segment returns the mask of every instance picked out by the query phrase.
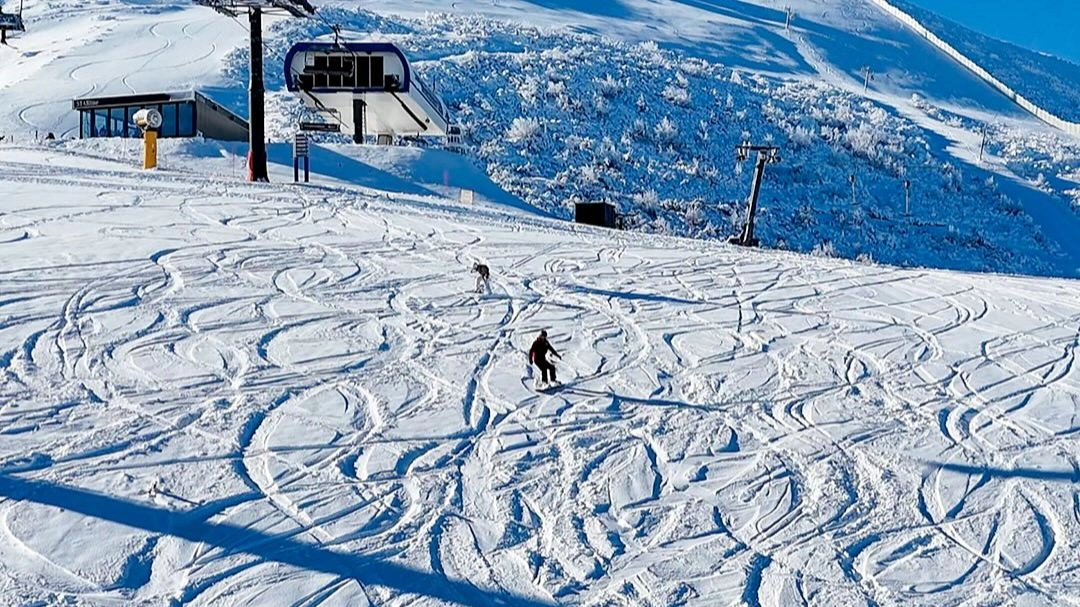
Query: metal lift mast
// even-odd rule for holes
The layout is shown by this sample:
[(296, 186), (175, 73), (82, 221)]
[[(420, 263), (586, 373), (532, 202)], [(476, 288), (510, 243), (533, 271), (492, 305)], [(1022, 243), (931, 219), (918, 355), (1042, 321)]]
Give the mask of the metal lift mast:
[(265, 141), (265, 114), (264, 99), (265, 95), (263, 65), (262, 22), (262, 14), (282, 14), (293, 17), (301, 18), (313, 16), (316, 9), (306, 0), (194, 0), (196, 4), (209, 7), (235, 20), (243, 11), (248, 14), (250, 37), (249, 123), (249, 181), (268, 181), (267, 157)]

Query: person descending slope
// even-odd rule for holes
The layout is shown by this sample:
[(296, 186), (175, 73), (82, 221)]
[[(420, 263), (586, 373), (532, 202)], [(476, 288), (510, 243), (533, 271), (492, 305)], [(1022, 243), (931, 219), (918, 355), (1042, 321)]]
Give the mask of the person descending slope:
[(490, 271), (487, 265), (479, 263), (475, 263), (473, 267), (473, 271), (478, 273), (475, 290), (479, 293), (490, 292)]
[(553, 384), (557, 385), (556, 371), (554, 365), (546, 359), (549, 352), (561, 360), (561, 357), (551, 345), (547, 338), (547, 331), (542, 329), (529, 350), (529, 361), (540, 369), (542, 374), (541, 378), (542, 382), (537, 382), (537, 388), (548, 387)]

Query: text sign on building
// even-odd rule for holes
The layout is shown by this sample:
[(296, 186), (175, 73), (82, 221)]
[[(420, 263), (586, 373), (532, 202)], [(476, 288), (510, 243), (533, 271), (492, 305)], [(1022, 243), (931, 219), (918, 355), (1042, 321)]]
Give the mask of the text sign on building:
[(322, 132), (340, 132), (340, 125), (336, 123), (301, 122), (299, 124), (299, 129), (303, 131)]
[(145, 94), (141, 95), (133, 95), (90, 98), (73, 99), (73, 110), (85, 109), (101, 107), (115, 107), (131, 105), (136, 105), (174, 101), (179, 101), (180, 99), (174, 99), (168, 94)]
[(293, 148), (293, 154), (294, 158), (307, 157), (309, 156), (309, 143), (307, 135), (303, 133), (298, 133), (294, 135)]

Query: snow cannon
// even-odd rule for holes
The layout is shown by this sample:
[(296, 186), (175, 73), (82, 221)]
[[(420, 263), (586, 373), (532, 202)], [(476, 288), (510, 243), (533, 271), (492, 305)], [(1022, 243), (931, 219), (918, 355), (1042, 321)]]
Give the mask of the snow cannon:
[(154, 109), (141, 109), (133, 115), (132, 119), (139, 128), (145, 131), (151, 129), (155, 130), (160, 128), (163, 123), (163, 118), (161, 113)]
[(163, 117), (161, 113), (155, 109), (144, 108), (135, 113), (132, 117), (133, 122), (142, 130), (144, 143), (144, 169), (149, 169), (156, 168), (157, 164), (157, 130), (163, 125)]

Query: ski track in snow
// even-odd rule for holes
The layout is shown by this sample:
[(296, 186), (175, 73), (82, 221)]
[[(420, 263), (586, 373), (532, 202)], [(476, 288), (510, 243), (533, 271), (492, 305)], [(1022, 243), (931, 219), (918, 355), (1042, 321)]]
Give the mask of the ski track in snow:
[[(63, 155), (31, 148), (4, 155), (0, 273), (0, 461), (6, 477), (28, 478), (260, 531), (268, 540), (291, 538), (342, 555), (367, 555), (468, 583), (460, 604), (496, 604), (498, 596), (587, 605), (948, 605), (979, 595), (1060, 605), (1080, 604), (1075, 556), (1080, 524), (1076, 478), (1080, 301), (1072, 282), (901, 269), (572, 227), (489, 208), (337, 187), (300, 188), (217, 183), (162, 169), (150, 177), (104, 161), (60, 175), (49, 169)], [(257, 543), (220, 536), (196, 542), (60, 512), (19, 494), (0, 502), (0, 566), (4, 595), (46, 602), (136, 600), (154, 604), (442, 604), (435, 599), (364, 581), (265, 560)], [(525, 372), (525, 350), (542, 326), (562, 353), (560, 390), (537, 394)], [(494, 269), (491, 294), (474, 295), (468, 267), (483, 259)], [(73, 542), (97, 542), (92, 555), (63, 548)]]

